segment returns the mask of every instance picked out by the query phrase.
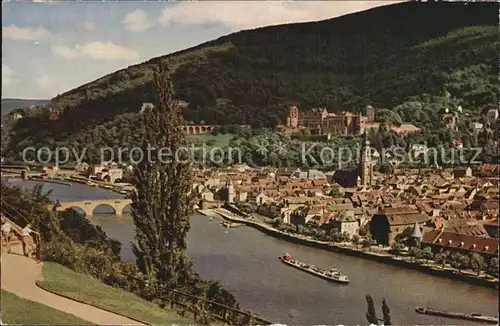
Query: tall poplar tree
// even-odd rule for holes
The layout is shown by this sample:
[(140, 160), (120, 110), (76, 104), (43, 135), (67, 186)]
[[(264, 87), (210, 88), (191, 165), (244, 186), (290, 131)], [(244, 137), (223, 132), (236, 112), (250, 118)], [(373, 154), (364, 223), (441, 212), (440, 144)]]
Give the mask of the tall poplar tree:
[(192, 265), (186, 255), (187, 243), (187, 234), (190, 228), (188, 194), (191, 184), (191, 169), (184, 135), (181, 129), (183, 119), (182, 114), (177, 102), (173, 100), (173, 88), (168, 69), (165, 64), (159, 63), (154, 72), (154, 77), (156, 100), (154, 107), (149, 108), (143, 112), (143, 118), (145, 131), (141, 147), (143, 152), (143, 158), (134, 169), (134, 184), (136, 189), (132, 196), (132, 214), (135, 227), (135, 238), (137, 243), (133, 248), (139, 269), (152, 281), (159, 285), (171, 287), (179, 287), (194, 279), (195, 275), (192, 271)]
[(391, 317), (390, 314), (390, 310), (387, 303), (385, 298), (384, 297), (382, 304), (383, 320), (384, 326), (392, 325)]
[(367, 311), (365, 315), (369, 324), (379, 325), (378, 324), (378, 319), (376, 313), (375, 307), (374, 306), (374, 302), (371, 296), (372, 295), (367, 294), (365, 297), (367, 302), (367, 307), (368, 305)]

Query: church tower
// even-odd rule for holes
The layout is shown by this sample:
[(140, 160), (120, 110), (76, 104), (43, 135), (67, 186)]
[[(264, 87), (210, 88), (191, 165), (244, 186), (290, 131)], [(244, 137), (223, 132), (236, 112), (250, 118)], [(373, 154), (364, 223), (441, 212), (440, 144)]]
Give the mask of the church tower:
[(234, 203), (234, 200), (236, 196), (236, 193), (232, 182), (230, 181), (229, 180), (226, 184), (227, 194), (227, 202), (230, 203)]
[(364, 137), (364, 143), (361, 151), (360, 170), (361, 185), (363, 186), (368, 185), (372, 186), (373, 176), (373, 165), (371, 155), (370, 144), (367, 138), (367, 134), (365, 132)]

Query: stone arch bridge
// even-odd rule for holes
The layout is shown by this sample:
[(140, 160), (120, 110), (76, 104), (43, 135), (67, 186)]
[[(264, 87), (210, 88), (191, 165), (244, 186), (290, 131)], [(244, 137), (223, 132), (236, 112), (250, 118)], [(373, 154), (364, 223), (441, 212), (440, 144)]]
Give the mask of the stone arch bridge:
[[(70, 208), (79, 208), (84, 211), (86, 216), (93, 216), (94, 211), (98, 207), (111, 207), (113, 210), (115, 215), (119, 216), (123, 215), (124, 209), (132, 203), (132, 199), (103, 199), (99, 200), (88, 200), (78, 201), (64, 202), (60, 202), (60, 206), (56, 207), (56, 211), (64, 211)], [(52, 211), (54, 204), (49, 207)]]
[(200, 125), (182, 125), (182, 129), (184, 133), (189, 135), (196, 134), (201, 134), (210, 132), (214, 130), (219, 126), (215, 125), (209, 125), (204, 124)]

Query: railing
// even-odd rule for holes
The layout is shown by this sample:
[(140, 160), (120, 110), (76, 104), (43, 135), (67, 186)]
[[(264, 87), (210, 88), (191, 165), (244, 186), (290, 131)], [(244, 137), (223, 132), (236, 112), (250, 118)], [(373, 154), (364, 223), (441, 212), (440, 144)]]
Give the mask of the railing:
[[(18, 210), (16, 208), (2, 200), (1, 210), (2, 218), (6, 218), (13, 227), (14, 231), (18, 234), (18, 237), (22, 237), (22, 229), (24, 229), (14, 222), (8, 217), (13, 213), (9, 213), (3, 208), (6, 208), (14, 213), (18, 216), (22, 218), (27, 224), (31, 224), (32, 222)], [(38, 230), (33, 227), (33, 229), (36, 233), (35, 232), (35, 237), (36, 241), (35, 242), (36, 248), (35, 255), (37, 259), (41, 259), (41, 250), (42, 243), (41, 236)]]
[[(163, 295), (160, 298), (165, 306), (170, 305), (170, 310), (180, 307), (184, 310), (178, 311), (181, 313), (190, 312), (194, 315), (195, 319), (201, 314), (204, 313), (210, 317), (226, 324), (233, 325), (269, 325), (274, 323), (256, 315), (251, 312), (242, 310), (202, 297), (183, 292), (178, 290), (166, 288), (161, 289)], [(121, 275), (134, 280), (144, 285), (147, 283), (143, 280), (133, 276), (118, 272)], [(205, 309), (197, 310), (204, 307), (213, 308), (218, 308), (218, 313)], [(235, 319), (236, 320), (240, 321), (236, 324)]]
[[(196, 320), (198, 313), (195, 307), (198, 305), (205, 306), (210, 305), (219, 308), (221, 315), (209, 312), (211, 311), (206, 312), (209, 316), (225, 323), (234, 323), (234, 320), (239, 316), (242, 320), (242, 325), (269, 325), (273, 324), (272, 322), (248, 312), (232, 307), (201, 297), (182, 292), (177, 290), (169, 289), (163, 289), (167, 292), (163, 299), (168, 298), (172, 311), (175, 307), (175, 305), (180, 306), (192, 311)], [(187, 303), (185, 302), (195, 301), (195, 305)]]

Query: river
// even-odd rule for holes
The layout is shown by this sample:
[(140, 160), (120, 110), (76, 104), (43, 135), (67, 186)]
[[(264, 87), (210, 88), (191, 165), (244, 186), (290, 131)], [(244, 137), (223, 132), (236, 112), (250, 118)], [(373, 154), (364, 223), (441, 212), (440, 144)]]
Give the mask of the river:
[[(206, 216), (194, 215), (191, 219), (191, 229), (188, 235), (188, 253), (197, 271), (204, 279), (220, 281), (226, 289), (232, 292), (240, 302), (241, 306), (275, 322), (294, 324), (366, 324), (366, 307), (365, 296), (368, 292), (373, 296), (379, 316), (381, 316), (381, 301), (385, 297), (391, 310), (392, 323), (397, 324), (472, 324), (472, 322), (418, 314), (413, 310), (418, 306), (460, 312), (478, 313), (491, 316), (498, 316), (498, 294), (496, 290), (489, 289), (372, 261), (284, 242), (265, 235), (249, 227), (242, 227), (234, 229), (223, 229), (216, 220), (210, 221)], [(133, 225), (130, 216), (116, 217), (103, 207), (98, 207), (91, 219), (105, 230), (109, 236), (119, 240), (123, 243), (122, 258), (126, 260), (134, 260), (130, 245), (133, 240)], [(299, 260), (327, 268), (339, 268), (348, 275), (351, 281), (349, 285), (332, 284), (282, 264), (276, 258), (285, 252), (289, 252)], [(68, 186), (46, 183), (45, 190), (54, 189), (51, 198), (66, 201), (121, 198), (121, 196), (112, 192), (79, 184)], [(31, 188), (36, 183), (31, 181), (11, 180), (14, 185)]]

